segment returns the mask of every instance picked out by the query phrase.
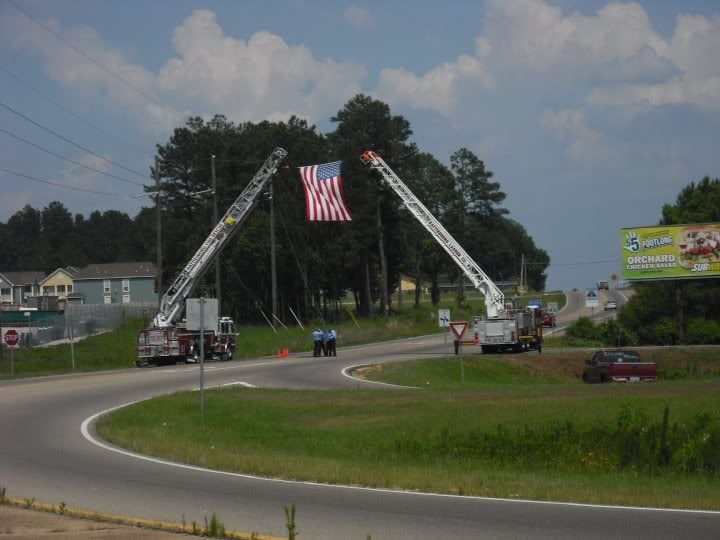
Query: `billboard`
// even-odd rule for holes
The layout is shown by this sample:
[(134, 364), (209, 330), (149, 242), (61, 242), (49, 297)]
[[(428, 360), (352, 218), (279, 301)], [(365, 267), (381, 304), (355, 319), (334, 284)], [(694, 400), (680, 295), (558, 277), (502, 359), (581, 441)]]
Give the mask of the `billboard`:
[(621, 229), (623, 279), (630, 280), (641, 280), (720, 277), (720, 223), (681, 225), (626, 228)]

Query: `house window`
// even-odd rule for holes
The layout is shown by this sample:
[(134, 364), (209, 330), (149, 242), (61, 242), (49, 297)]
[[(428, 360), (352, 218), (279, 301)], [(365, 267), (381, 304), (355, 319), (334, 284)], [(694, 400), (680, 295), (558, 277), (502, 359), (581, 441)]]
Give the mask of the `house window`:
[(111, 296), (109, 295), (105, 295), (104, 298), (104, 304), (111, 304), (112, 302)]
[(43, 294), (46, 295), (55, 295), (55, 286), (44, 286), (43, 289)]
[(124, 293), (130, 292), (130, 283), (129, 279), (123, 279), (122, 284), (122, 288)]
[(111, 291), (111, 284), (110, 280), (104, 280), (103, 283), (103, 292), (106, 293), (110, 293)]
[(11, 289), (9, 288), (4, 288), (0, 289), (0, 296), (6, 297), (4, 296), (10, 297), (11, 295)]
[(24, 288), (24, 292), (30, 294), (32, 294), (33, 290), (33, 286), (31, 285), (25, 285)]
[(65, 292), (65, 285), (58, 285), (57, 288), (57, 293), (60, 294), (64, 294)]
[(130, 295), (128, 294), (123, 294), (122, 298), (122, 302), (125, 303), (130, 303)]
[(73, 285), (71, 284), (70, 283), (67, 287), (67, 292), (69, 293), (73, 292)]

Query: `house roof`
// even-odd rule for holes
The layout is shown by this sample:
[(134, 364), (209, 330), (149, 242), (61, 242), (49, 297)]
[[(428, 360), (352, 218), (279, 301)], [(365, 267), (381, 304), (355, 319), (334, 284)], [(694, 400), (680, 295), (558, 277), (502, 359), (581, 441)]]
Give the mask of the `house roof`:
[(46, 273), (38, 271), (26, 271), (22, 272), (0, 272), (0, 275), (6, 279), (10, 283), (15, 286), (29, 285), (37, 282), (38, 283), (44, 279)]
[(77, 274), (78, 270), (73, 267), (69, 267), (65, 268), (59, 268), (52, 272), (42, 279), (39, 283), (41, 284), (48, 280), (60, 272), (65, 273), (68, 277), (73, 278)]
[(95, 264), (89, 265), (79, 270), (77, 274), (73, 276), (73, 280), (105, 279), (114, 278), (155, 277), (157, 273), (156, 268), (151, 262), (125, 262), (123, 263)]

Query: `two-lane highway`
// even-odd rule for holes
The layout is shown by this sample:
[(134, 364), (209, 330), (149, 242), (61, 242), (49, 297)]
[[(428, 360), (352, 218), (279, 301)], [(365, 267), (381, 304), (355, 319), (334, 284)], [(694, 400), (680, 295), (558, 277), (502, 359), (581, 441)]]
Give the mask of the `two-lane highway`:
[[(681, 538), (716, 538), (720, 525), (720, 513), (660, 511), (432, 495), (270, 480), (177, 467), (108, 450), (89, 441), (81, 433), (81, 423), (96, 413), (134, 400), (198, 386), (198, 367), (179, 366), (0, 383), (0, 482), (13, 497), (34, 497), (42, 501), (152, 519), (202, 521), (205, 513), (216, 512), (229, 528), (284, 534), (283, 505), (296, 503), (299, 527), (305, 538), (401, 538), (470, 538), (493, 537), (534, 538)], [(256, 386), (303, 388), (351, 388), (367, 384), (345, 377), (340, 370), (352, 364), (442, 355), (443, 345), (440, 335), (339, 350), (338, 358), (314, 358), (306, 353), (279, 360), (270, 358), (209, 364), (206, 379), (209, 386), (242, 382)]]

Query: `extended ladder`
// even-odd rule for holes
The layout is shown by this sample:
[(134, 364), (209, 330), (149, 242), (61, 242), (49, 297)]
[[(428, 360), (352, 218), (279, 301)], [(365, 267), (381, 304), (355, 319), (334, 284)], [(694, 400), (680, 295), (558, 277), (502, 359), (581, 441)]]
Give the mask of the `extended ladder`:
[(431, 234), (459, 266), (477, 289), (484, 293), (487, 314), (487, 318), (497, 318), (505, 316), (504, 294), (500, 290), (456, 241), (443, 226), (390, 168), (376, 152), (367, 151), (362, 154), (361, 159), (373, 169), (377, 170), (388, 184), (400, 197), (405, 205), (417, 219)]
[(156, 327), (165, 327), (171, 325), (175, 319), (182, 311), (186, 297), (191, 293), (193, 287), (202, 276), (209, 265), (251, 211), (265, 185), (276, 171), (280, 163), (288, 154), (283, 148), (276, 148), (270, 155), (260, 169), (229, 209), (163, 296), (160, 307), (153, 324)]

